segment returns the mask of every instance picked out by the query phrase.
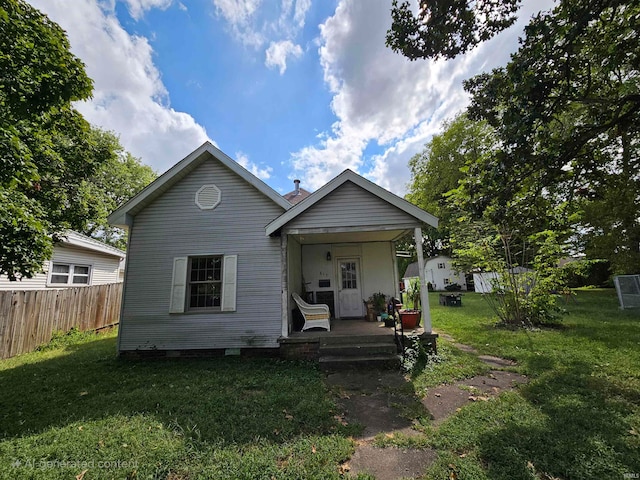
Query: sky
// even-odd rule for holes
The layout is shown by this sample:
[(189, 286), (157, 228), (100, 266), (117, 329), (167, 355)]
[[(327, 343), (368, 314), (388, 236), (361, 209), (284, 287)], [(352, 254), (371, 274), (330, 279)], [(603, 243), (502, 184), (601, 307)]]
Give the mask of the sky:
[(553, 0), (524, 0), (517, 24), (456, 60), (409, 60), (385, 47), (385, 35), (391, 23), (389, 0), (27, 0), (66, 30), (73, 53), (85, 63), (87, 72), (94, 82), (93, 98), (75, 106), (91, 124), (117, 133), (124, 148), (161, 174), (208, 140), (281, 194), (293, 191), (293, 179), (301, 179), (301, 187), (312, 192), (348, 168), (403, 197), (410, 180), (409, 159), (443, 129), (443, 123), (464, 109), (470, 101), (462, 86), (463, 80), (506, 64), (532, 14), (553, 7)]

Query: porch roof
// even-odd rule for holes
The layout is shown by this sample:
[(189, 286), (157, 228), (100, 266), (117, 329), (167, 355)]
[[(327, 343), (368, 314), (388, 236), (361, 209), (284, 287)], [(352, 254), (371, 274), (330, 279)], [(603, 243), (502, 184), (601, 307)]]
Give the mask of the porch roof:
[[(285, 212), (266, 226), (265, 231), (268, 236), (276, 234), (284, 228), (291, 234), (303, 235), (309, 239), (306, 243), (314, 243), (313, 238), (322, 236), (325, 242), (328, 234), (336, 237), (336, 242), (341, 237), (348, 237), (351, 242), (357, 236), (361, 236), (363, 240), (387, 240), (394, 239), (406, 231), (423, 223), (437, 227), (438, 219), (434, 216), (348, 169), (305, 199)], [(342, 225), (322, 223), (301, 226), (299, 221), (304, 214), (309, 212), (324, 199), (328, 200), (335, 191), (339, 198), (338, 190), (344, 193), (349, 183), (357, 187), (377, 201), (369, 203), (386, 204), (402, 214), (394, 216), (391, 220), (386, 217), (382, 223), (373, 212), (367, 212), (364, 205), (357, 213), (358, 218), (351, 222), (345, 220), (347, 204), (333, 212), (342, 218)], [(293, 226), (287, 229), (286, 225)], [(363, 217), (368, 220), (363, 222)]]

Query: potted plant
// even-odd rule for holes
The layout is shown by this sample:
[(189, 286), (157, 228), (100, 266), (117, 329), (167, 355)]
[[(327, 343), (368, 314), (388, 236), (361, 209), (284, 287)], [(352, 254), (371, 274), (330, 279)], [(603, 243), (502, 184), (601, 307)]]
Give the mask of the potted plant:
[(382, 292), (378, 292), (371, 295), (366, 302), (367, 308), (367, 319), (370, 321), (375, 321), (377, 317), (381, 315), (385, 311), (386, 301), (386, 296)]
[(400, 311), (400, 317), (403, 327), (404, 328), (413, 329), (419, 325), (421, 316), (420, 303), (420, 284), (419, 280), (411, 280), (407, 291), (408, 299), (411, 303), (413, 308)]

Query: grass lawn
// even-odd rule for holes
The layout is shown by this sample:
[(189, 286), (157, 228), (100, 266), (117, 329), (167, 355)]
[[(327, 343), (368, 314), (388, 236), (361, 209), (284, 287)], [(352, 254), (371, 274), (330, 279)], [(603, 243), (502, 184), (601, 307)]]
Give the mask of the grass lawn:
[[(530, 383), (514, 392), (506, 393), (490, 401), (470, 404), (435, 430), (427, 430), (425, 443), (439, 450), (439, 460), (428, 473), (427, 478), (449, 478), (490, 479), (609, 479), (640, 478), (640, 314), (619, 311), (614, 290), (586, 290), (577, 292), (576, 303), (569, 303), (561, 327), (536, 331), (514, 331), (495, 327), (491, 312), (480, 295), (466, 294), (463, 308), (439, 307), (435, 298), (431, 300), (434, 329), (451, 334), (458, 342), (474, 346), (482, 353), (513, 359), (519, 363), (516, 370), (530, 377)], [(432, 384), (473, 374), (459, 351), (444, 342), (446, 361), (413, 376), (416, 391)]]
[(171, 480), (201, 478), (231, 479), (312, 478), (322, 479), (339, 478), (338, 465), (350, 456), (354, 447), (348, 431), (335, 416), (335, 406), (323, 383), (321, 371), (307, 364), (248, 358), (223, 358), (192, 360), (127, 361), (115, 358), (115, 333), (104, 335), (81, 335), (48, 351), (31, 353), (0, 362), (0, 479), (39, 478), (73, 478), (87, 469), (84, 480), (99, 478), (167, 478)]
[[(0, 479), (43, 478), (73, 478), (85, 471), (83, 480), (99, 478), (218, 479), (319, 479), (342, 478), (338, 466), (354, 452), (353, 427), (343, 426), (321, 372), (311, 364), (247, 358), (222, 358), (185, 360), (126, 361), (115, 358), (115, 333), (97, 336), (77, 334), (56, 342), (48, 349), (0, 362)], [(424, 477), (435, 479), (625, 479), (640, 473), (640, 315), (620, 312), (613, 291), (581, 291), (559, 328), (536, 331), (513, 331), (495, 328), (491, 313), (480, 296), (466, 294), (463, 308), (440, 307), (435, 296), (431, 300), (434, 327), (483, 352), (517, 360), (517, 370), (531, 377), (530, 384), (491, 400), (469, 404), (436, 429), (427, 418), (418, 418), (423, 433), (410, 444), (437, 449), (439, 458)], [(447, 341), (440, 341), (441, 360), (410, 377), (418, 394), (431, 386), (487, 371), (473, 355), (460, 351)]]

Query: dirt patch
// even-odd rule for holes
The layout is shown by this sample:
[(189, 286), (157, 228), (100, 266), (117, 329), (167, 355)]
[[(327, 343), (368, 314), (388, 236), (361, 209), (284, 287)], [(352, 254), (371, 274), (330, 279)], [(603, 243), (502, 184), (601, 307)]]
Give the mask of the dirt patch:
[(391, 371), (353, 371), (334, 373), (327, 376), (327, 382), (337, 396), (337, 403), (345, 413), (344, 419), (348, 422), (362, 425), (364, 429), (360, 438), (370, 440), (379, 433), (401, 431), (408, 435), (416, 433), (412, 428), (413, 422), (407, 412), (413, 412), (413, 417), (417, 413), (426, 413), (412, 387), (399, 372)]

